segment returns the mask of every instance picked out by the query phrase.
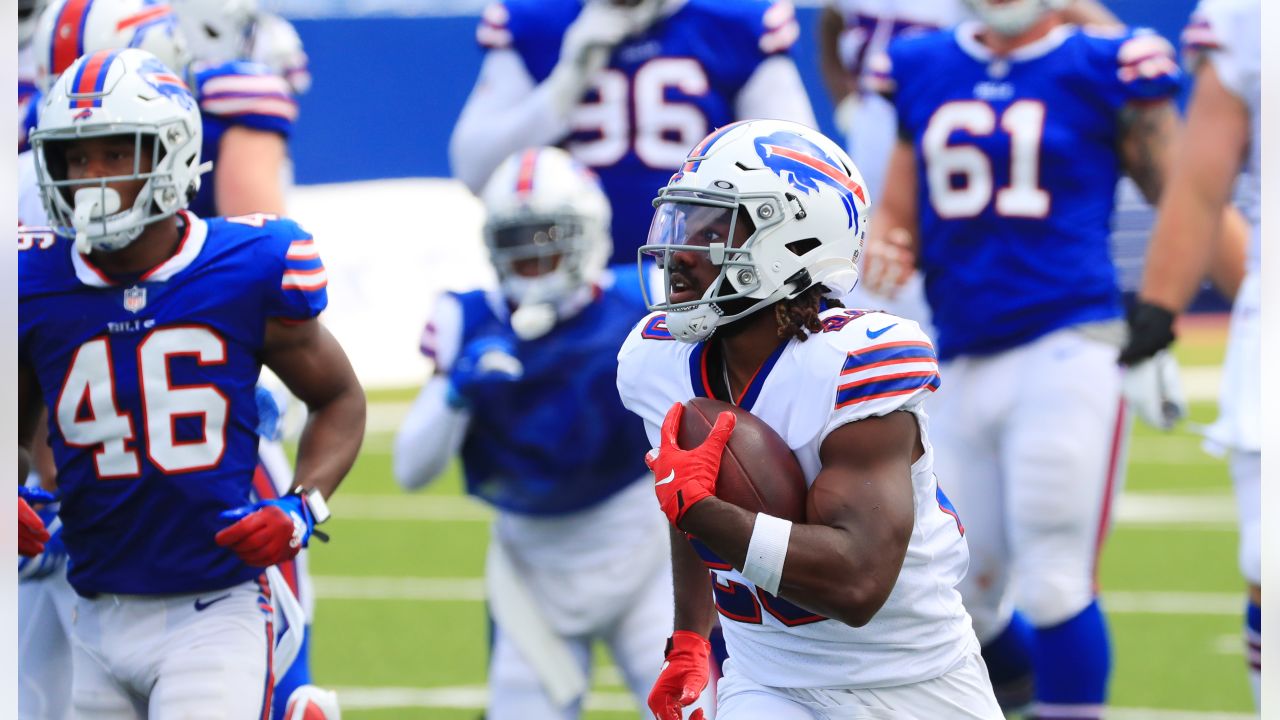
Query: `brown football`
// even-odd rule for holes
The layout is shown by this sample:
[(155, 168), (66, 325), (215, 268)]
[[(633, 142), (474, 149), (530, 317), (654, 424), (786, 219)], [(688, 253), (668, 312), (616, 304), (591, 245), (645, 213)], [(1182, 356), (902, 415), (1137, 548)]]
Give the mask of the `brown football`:
[(722, 410), (732, 412), (736, 417), (736, 424), (727, 444), (717, 479), (716, 497), (753, 512), (762, 512), (796, 522), (804, 522), (807, 489), (802, 469), (789, 447), (778, 433), (753, 414), (732, 404), (710, 398), (695, 398), (686, 403), (678, 436), (679, 447), (690, 450), (704, 441)]

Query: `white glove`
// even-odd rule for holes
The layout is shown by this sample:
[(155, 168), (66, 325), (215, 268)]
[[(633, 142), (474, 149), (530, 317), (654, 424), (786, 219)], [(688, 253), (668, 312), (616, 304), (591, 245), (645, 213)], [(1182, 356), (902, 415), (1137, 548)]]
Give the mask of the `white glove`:
[(618, 6), (608, 2), (588, 1), (563, 36), (559, 60), (545, 82), (551, 90), (555, 107), (563, 114), (567, 114), (577, 103), (590, 84), (592, 78), (607, 65), (614, 48), (628, 36), (643, 32), (657, 16), (648, 2), (636, 7)]
[(1165, 350), (1142, 362), (1127, 368), (1123, 379), (1122, 390), (1127, 403), (1142, 420), (1153, 427), (1166, 431), (1170, 430), (1187, 415), (1187, 402), (1181, 386), (1177, 363), (1172, 354)]

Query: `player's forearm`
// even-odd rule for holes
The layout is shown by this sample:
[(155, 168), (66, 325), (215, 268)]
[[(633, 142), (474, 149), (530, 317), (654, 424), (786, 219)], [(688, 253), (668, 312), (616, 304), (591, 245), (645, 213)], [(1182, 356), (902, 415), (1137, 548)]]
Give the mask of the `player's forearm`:
[(844, 68), (839, 56), (839, 36), (843, 26), (843, 20), (836, 8), (828, 6), (820, 13), (817, 32), (819, 49), (818, 57), (822, 79), (833, 104), (838, 104), (852, 89), (848, 70)]
[[(902, 553), (897, 553), (895, 565), (892, 545), (880, 544), (876, 538), (867, 537), (855, 544), (847, 530), (827, 526), (794, 523), (791, 528), (778, 595), (810, 611), (855, 627), (865, 625), (884, 603), (893, 587), (901, 565)], [(756, 514), (716, 498), (708, 498), (691, 507), (684, 517), (682, 528), (699, 539), (722, 560), (742, 572), (756, 521)]]
[(710, 574), (682, 531), (672, 525), (670, 533), (675, 604), (674, 630), (684, 630), (696, 633), (707, 638), (714, 624), (716, 611), (711, 601), (712, 591)]
[(1144, 299), (1174, 312), (1181, 312), (1190, 302), (1209, 268), (1222, 207), (1204, 194), (1195, 191), (1189, 177), (1176, 177), (1161, 204), (1148, 249), (1140, 295)]
[(363, 439), (366, 420), (366, 402), (363, 390), (352, 374), (339, 391), (322, 404), (308, 407), (310, 411), (300, 438), (295, 476), (295, 486), (318, 488), (326, 498), (331, 496), (353, 465)]
[(1234, 299), (1244, 278), (1246, 266), (1247, 247), (1250, 231), (1248, 223), (1240, 212), (1233, 206), (1228, 206), (1224, 210), (1219, 231), (1215, 241), (1210, 264), (1209, 275), (1214, 285), (1223, 296), (1229, 299)]
[(406, 491), (420, 489), (441, 475), (461, 449), (469, 424), (469, 414), (464, 410), (450, 407), (446, 401), (448, 381), (444, 376), (437, 375), (430, 379), (419, 394), (397, 433), (393, 451), (393, 470), (397, 483)]
[(235, 216), (257, 213), (268, 213), (280, 216), (285, 214), (283, 183), (283, 169), (287, 152), (284, 138), (277, 133), (234, 126), (226, 132), (219, 145), (218, 173), (213, 177), (218, 215)]

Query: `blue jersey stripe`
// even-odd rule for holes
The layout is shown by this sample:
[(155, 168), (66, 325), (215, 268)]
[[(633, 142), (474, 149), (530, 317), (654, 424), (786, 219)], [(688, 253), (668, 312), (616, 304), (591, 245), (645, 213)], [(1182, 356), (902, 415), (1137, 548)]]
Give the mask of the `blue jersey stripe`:
[(849, 353), (842, 369), (842, 374), (847, 374), (890, 362), (931, 361), (937, 360), (934, 351), (928, 343), (919, 341), (905, 341), (874, 346)]
[(914, 392), (923, 388), (935, 391), (940, 385), (940, 376), (935, 372), (922, 372), (875, 378), (842, 386), (837, 391), (836, 408), (871, 400)]

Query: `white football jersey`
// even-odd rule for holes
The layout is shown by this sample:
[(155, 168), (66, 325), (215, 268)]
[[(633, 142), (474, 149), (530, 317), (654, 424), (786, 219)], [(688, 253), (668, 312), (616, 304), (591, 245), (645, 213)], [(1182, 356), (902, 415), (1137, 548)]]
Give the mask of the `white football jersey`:
[(1200, 62), (1209, 61), (1222, 84), (1245, 104), (1250, 114), (1251, 138), (1249, 153), (1236, 194), (1237, 205), (1250, 223), (1252, 231), (1247, 258), (1249, 268), (1254, 271), (1260, 270), (1261, 258), (1260, 238), (1261, 106), (1261, 24), (1259, 0), (1201, 0), (1182, 37), (1192, 69)]
[[(820, 446), (830, 432), (847, 423), (900, 410), (912, 412), (919, 424), (925, 453), (912, 467), (916, 519), (901, 573), (886, 603), (869, 623), (860, 629), (812, 614), (760, 590), (737, 571), (704, 554), (715, 579), (717, 605), (733, 667), (752, 680), (773, 687), (814, 688), (859, 688), (898, 685), (937, 677), (952, 669), (978, 647), (956, 586), (967, 568), (968, 553), (961, 524), (936, 482), (923, 402), (940, 382), (932, 344), (915, 322), (881, 312), (833, 309), (821, 315), (825, 330), (801, 342), (793, 339), (780, 347), (758, 372), (737, 402), (777, 431), (796, 455), (810, 486), (821, 470)], [(644, 419), (651, 443), (657, 445), (662, 418), (673, 403), (710, 395), (707, 389), (706, 344), (686, 344), (671, 339), (662, 313), (653, 313), (634, 329), (619, 354), (618, 383), (624, 405)]]

